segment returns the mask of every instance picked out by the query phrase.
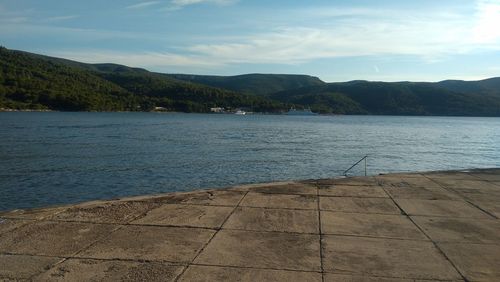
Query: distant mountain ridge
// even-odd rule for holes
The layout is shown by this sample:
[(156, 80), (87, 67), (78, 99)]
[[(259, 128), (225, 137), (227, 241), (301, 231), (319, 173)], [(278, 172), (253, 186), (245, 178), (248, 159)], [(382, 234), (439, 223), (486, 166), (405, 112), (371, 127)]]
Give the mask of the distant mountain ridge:
[(212, 76), (200, 75), (178, 74), (165, 74), (168, 76), (176, 79), (213, 86), (247, 94), (257, 95), (261, 96), (281, 91), (303, 87), (324, 85), (325, 83), (316, 77), (305, 75), (268, 74), (248, 74), (232, 76)]
[(157, 73), (117, 64), (88, 64), (65, 59), (0, 48), (0, 108), (21, 109), (46, 109), (76, 111), (148, 111), (157, 107), (170, 111), (197, 112), (209, 112), (211, 107), (243, 108), (258, 112), (285, 112), (291, 107), (310, 107), (313, 111), (328, 114), (426, 115), (491, 116), (500, 116), (500, 77), (476, 81), (447, 80), (435, 83), (425, 82), (375, 82), (359, 80), (335, 83), (325, 83), (315, 76), (276, 74), (251, 74), (231, 76), (219, 76)]
[(87, 64), (74, 61), (7, 49), (0, 47), (0, 108), (15, 109), (45, 109), (69, 111), (148, 111), (158, 107), (170, 111), (195, 112), (208, 112), (211, 107), (223, 107), (230, 108), (243, 107), (262, 112), (278, 112), (288, 107), (288, 105), (262, 97), (251, 95), (247, 95), (224, 89), (178, 80), (162, 74), (155, 73), (142, 69), (113, 64)]
[(325, 113), (348, 114), (408, 115), (431, 115), (500, 116), (500, 88), (494, 88), (495, 84), (500, 78), (494, 78), (486, 80), (469, 82), (462, 81), (430, 83), (424, 82), (383, 82), (353, 81), (341, 83), (330, 83), (320, 86), (308, 87), (279, 92), (271, 94), (269, 98), (284, 102), (302, 104), (307, 104), (314, 110)]
[(474, 81), (452, 80), (445, 80), (434, 84), (437, 86), (448, 90), (457, 92), (461, 93), (474, 94), (474, 93), (479, 94), (487, 94), (500, 95), (500, 77), (491, 78), (482, 80)]

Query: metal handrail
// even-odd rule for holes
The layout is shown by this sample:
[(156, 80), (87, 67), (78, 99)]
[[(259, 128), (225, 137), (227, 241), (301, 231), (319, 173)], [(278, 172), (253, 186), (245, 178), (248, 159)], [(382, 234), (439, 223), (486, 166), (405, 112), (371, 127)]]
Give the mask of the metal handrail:
[(353, 168), (363, 161), (364, 159), (365, 163), (364, 161), (365, 169), (365, 176), (367, 176), (367, 159), (368, 155), (366, 155), (362, 158), (348, 169), (344, 171), (343, 175), (346, 176), (347, 176), (347, 172), (348, 172)]

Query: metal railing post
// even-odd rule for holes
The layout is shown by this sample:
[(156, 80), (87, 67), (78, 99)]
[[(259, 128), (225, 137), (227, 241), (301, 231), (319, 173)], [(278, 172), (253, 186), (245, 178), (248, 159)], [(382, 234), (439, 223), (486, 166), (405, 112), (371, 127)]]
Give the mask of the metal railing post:
[(353, 168), (363, 161), (364, 159), (365, 163), (364, 162), (365, 166), (365, 176), (367, 176), (367, 159), (368, 155), (366, 155), (362, 158), (343, 173), (345, 177), (346, 175), (347, 177), (347, 172), (348, 172)]

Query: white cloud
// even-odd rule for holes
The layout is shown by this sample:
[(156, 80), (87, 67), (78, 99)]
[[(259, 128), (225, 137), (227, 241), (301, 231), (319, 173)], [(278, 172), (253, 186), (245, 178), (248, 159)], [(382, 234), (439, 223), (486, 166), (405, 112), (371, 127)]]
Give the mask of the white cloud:
[[(331, 58), (368, 56), (416, 56), (426, 63), (434, 63), (457, 54), (464, 54), (484, 50), (500, 50), (500, 31), (496, 27), (500, 26), (499, 1), (485, 0), (478, 0), (476, 13), (468, 15), (450, 12), (429, 12), (424, 10), (411, 12), (399, 10), (338, 9), (324, 10), (323, 16), (333, 15), (341, 18), (309, 26), (294, 26), (275, 28), (265, 32), (245, 36), (231, 37), (224, 36), (208, 38), (212, 42), (178, 46), (177, 52), (121, 53), (104, 51), (61, 53), (54, 54), (87, 62), (112, 62), (157, 69), (163, 66), (175, 66), (215, 68), (232, 64), (300, 64), (315, 60)], [(204, 2), (221, 3), (227, 0), (174, 0), (175, 5), (188, 5)], [(374, 73), (380, 72), (377, 66), (373, 66)], [(116, 36), (134, 36), (126, 34), (112, 34)], [(84, 34), (93, 32), (81, 30), (80, 33)]]
[(15, 16), (13, 17), (2, 17), (0, 18), (0, 22), (6, 24), (20, 24), (25, 23), (29, 21), (29, 17)]
[[(79, 42), (85, 40), (89, 42), (104, 39), (142, 40), (146, 38), (159, 46), (169, 44), (169, 52), (117, 52), (98, 50), (88, 50), (69, 52), (52, 52), (51, 55), (64, 57), (80, 61), (97, 63), (111, 62), (154, 69), (189, 67), (191, 72), (196, 72), (199, 68), (218, 69), (234, 64), (265, 64), (298, 65), (312, 61), (333, 58), (368, 56), (414, 56), (429, 64), (457, 54), (467, 54), (484, 50), (500, 51), (500, 0), (476, 0), (475, 10), (433, 9), (407, 10), (392, 8), (371, 9), (350, 7), (318, 8), (300, 11), (283, 9), (273, 17), (265, 14), (252, 14), (246, 18), (245, 24), (237, 23), (245, 35), (239, 31), (232, 35), (221, 33), (219, 37), (209, 33), (195, 32), (189, 35), (189, 43), (174, 38), (179, 34), (156, 33), (152, 34), (58, 27), (46, 25), (26, 24), (30, 15), (8, 14), (0, 9), (0, 23), (0, 34), (17, 35), (45, 34)], [(163, 1), (144, 1), (126, 8), (137, 9), (151, 7), (160, 8), (168, 3), (170, 9), (179, 9), (191, 5), (206, 3), (214, 5), (226, 5), (236, 2), (232, 0), (167, 0)], [(53, 17), (51, 21), (63, 21), (75, 16), (65, 16)], [(379, 73), (378, 66), (372, 66), (374, 74), (381, 75), (388, 72)], [(261, 29), (254, 29), (260, 22), (264, 22)], [(171, 49), (173, 41), (176, 49)]]
[(323, 15), (333, 14), (342, 18), (324, 22), (319, 25), (316, 21), (313, 27), (301, 26), (277, 28), (268, 32), (258, 33), (234, 40), (204, 44), (197, 44), (187, 47), (189, 51), (202, 57), (206, 57), (226, 63), (257, 63), (298, 64), (316, 59), (364, 56), (408, 55), (420, 57), (423, 61), (431, 63), (441, 60), (449, 55), (464, 54), (484, 50), (500, 50), (500, 1), (479, 0), (477, 11), (471, 15), (449, 12), (442, 12), (390, 10), (342, 9), (325, 10)]
[(82, 50), (78, 51), (57, 51), (49, 53), (48, 55), (60, 57), (87, 63), (112, 63), (123, 64), (134, 67), (140, 67), (156, 69), (167, 67), (200, 67), (209, 68), (220, 67), (221, 63), (204, 58), (195, 56), (181, 55), (168, 52), (147, 52), (141, 53), (108, 51), (98, 50)]
[(156, 39), (156, 36), (149, 34), (143, 33), (109, 30), (95, 29), (73, 28), (58, 26), (54, 26), (46, 24), (41, 24), (25, 22), (20, 23), (8, 23), (0, 24), (0, 35), (15, 36), (20, 36), (20, 35), (29, 37), (43, 34), (49, 38), (59, 37), (76, 42), (86, 42), (98, 40), (120, 39), (129, 40), (147, 39), (149, 40)]
[(159, 1), (146, 1), (148, 2), (143, 2), (127, 6), (126, 9), (140, 9), (156, 5), (162, 3)]
[(174, 6), (178, 6), (179, 7), (197, 4), (204, 3), (210, 3), (220, 5), (227, 5), (232, 4), (236, 2), (235, 0), (172, 0), (171, 2)]
[(77, 15), (69, 15), (65, 16), (58, 16), (50, 17), (44, 20), (46, 22), (57, 22), (69, 20), (74, 19), (80, 17)]
[(493, 43), (497, 42), (500, 38), (500, 1), (496, 0), (477, 0), (477, 21), (476, 25), (474, 29), (474, 40), (478, 43)]

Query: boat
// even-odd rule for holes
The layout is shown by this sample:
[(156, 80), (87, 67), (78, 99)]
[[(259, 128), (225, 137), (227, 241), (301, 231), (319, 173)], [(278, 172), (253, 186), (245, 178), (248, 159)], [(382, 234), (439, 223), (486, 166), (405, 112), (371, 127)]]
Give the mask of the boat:
[(239, 115), (246, 115), (246, 112), (241, 110), (237, 110), (234, 114)]
[(290, 115), (319, 115), (316, 113), (312, 112), (310, 108), (304, 109), (300, 109), (298, 110), (294, 108), (292, 108), (285, 114)]

